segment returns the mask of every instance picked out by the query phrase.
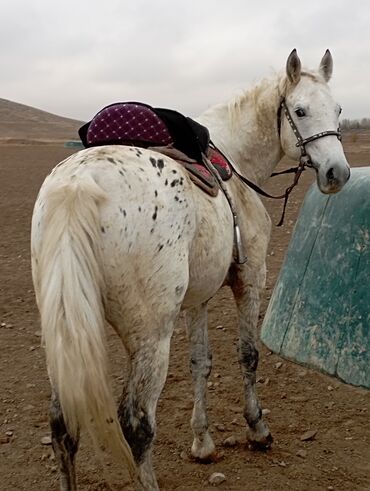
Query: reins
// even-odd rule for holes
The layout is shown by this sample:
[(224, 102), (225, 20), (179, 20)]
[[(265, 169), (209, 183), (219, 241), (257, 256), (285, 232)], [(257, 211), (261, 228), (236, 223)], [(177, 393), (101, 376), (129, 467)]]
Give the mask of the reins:
[[(295, 175), (292, 184), (288, 186), (283, 194), (276, 196), (265, 191), (257, 185), (239, 173), (235, 168), (232, 162), (224, 154), (224, 156), (229, 162), (234, 174), (245, 184), (247, 185), (259, 194), (270, 199), (284, 199), (282, 214), (277, 226), (281, 226), (284, 221), (287, 204), (290, 195), (295, 186), (297, 185), (302, 174), (306, 167), (314, 168), (310, 157), (305, 148), (306, 144), (323, 137), (335, 135), (341, 142), (341, 136), (340, 127), (336, 130), (329, 130), (323, 131), (306, 138), (303, 138), (291, 115), (284, 98), (282, 96), (277, 115), (278, 129), (279, 137), (280, 137), (282, 120), (281, 116), (282, 110), (288, 121), (297, 140), (296, 146), (300, 147), (301, 153), (298, 166), (279, 172), (272, 173), (271, 176), (275, 176), (290, 173), (294, 173)], [(217, 149), (222, 155), (223, 153), (218, 149)]]

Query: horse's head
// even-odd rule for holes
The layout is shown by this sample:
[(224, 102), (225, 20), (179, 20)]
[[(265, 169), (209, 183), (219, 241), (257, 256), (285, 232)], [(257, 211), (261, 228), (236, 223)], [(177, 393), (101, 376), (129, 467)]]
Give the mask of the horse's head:
[(332, 97), (327, 83), (331, 77), (333, 66), (333, 59), (328, 49), (321, 61), (318, 72), (305, 71), (301, 69), (301, 63), (295, 49), (288, 58), (286, 68), (286, 79), (282, 91), (285, 95), (280, 109), (281, 113), (281, 141), (284, 152), (291, 158), (305, 160), (307, 164), (316, 170), (319, 189), (324, 193), (337, 193), (349, 179), (350, 169), (341, 144), (339, 130), (339, 117), (341, 109)]

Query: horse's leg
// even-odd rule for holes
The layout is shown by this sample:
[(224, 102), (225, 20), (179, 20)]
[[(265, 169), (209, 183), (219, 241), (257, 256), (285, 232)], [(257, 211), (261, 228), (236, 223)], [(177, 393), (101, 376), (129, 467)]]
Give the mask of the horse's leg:
[(186, 311), (186, 322), (190, 347), (190, 368), (193, 380), (194, 394), (194, 403), (191, 421), (191, 426), (193, 431), (194, 439), (191, 450), (193, 457), (203, 460), (207, 460), (211, 458), (215, 451), (215, 446), (208, 430), (208, 423), (206, 403), (207, 380), (211, 371), (212, 363), (212, 356), (209, 348), (207, 326), (207, 303)]
[(260, 305), (260, 292), (265, 283), (265, 264), (260, 268), (253, 269), (246, 264), (232, 267), (230, 275), (230, 282), (236, 302), (238, 311), (239, 329), (240, 333), (238, 347), (238, 356), (244, 383), (245, 398), (244, 415), (249, 428), (249, 439), (250, 443), (253, 448), (265, 449), (270, 447), (272, 442), (272, 437), (268, 428), (262, 418), (262, 410), (256, 392), (256, 372), (259, 354), (256, 345), (256, 334)]
[(67, 431), (59, 400), (54, 390), (52, 393), (50, 408), (50, 423), (52, 434), (52, 442), (53, 448), (60, 473), (60, 491), (73, 491), (77, 490), (74, 459), (78, 448), (78, 439), (73, 438)]
[(171, 332), (160, 339), (148, 336), (142, 344), (134, 350), (129, 349), (130, 367), (128, 385), (124, 392), (118, 410), (119, 418), (124, 435), (130, 446), (136, 463), (138, 467), (141, 484), (146, 491), (158, 490), (158, 486), (152, 465), (151, 448), (155, 433), (156, 424), (155, 417), (157, 402), (165, 382), (168, 366)]

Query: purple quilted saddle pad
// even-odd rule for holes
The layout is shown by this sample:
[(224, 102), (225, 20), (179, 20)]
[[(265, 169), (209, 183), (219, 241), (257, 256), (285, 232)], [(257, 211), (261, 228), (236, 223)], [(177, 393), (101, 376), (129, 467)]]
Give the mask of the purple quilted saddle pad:
[(153, 145), (168, 145), (173, 142), (172, 138), (166, 126), (160, 118), (149, 108), (143, 105), (139, 105), (134, 103), (117, 103), (102, 110), (94, 117), (88, 129), (87, 136), (87, 141), (90, 146), (109, 143), (110, 142), (119, 143), (140, 141), (144, 141)]

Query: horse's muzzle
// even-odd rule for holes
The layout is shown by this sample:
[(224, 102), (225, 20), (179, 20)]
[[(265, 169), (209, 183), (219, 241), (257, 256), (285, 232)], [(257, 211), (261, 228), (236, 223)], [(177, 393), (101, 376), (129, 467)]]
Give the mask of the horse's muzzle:
[(330, 167), (322, 172), (319, 169), (317, 173), (317, 178), (318, 186), (321, 192), (325, 194), (334, 194), (340, 191), (350, 178), (350, 169), (349, 165), (343, 166), (344, 165), (336, 166), (335, 165)]

